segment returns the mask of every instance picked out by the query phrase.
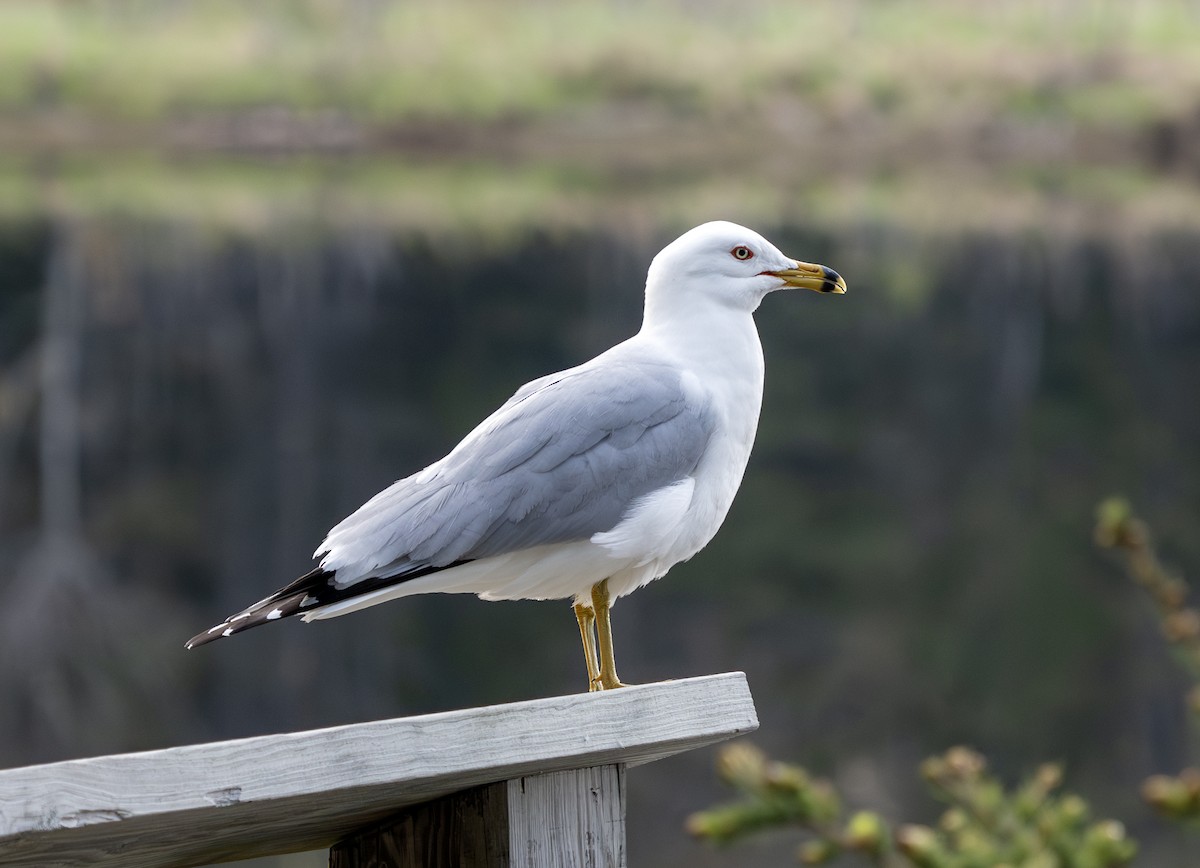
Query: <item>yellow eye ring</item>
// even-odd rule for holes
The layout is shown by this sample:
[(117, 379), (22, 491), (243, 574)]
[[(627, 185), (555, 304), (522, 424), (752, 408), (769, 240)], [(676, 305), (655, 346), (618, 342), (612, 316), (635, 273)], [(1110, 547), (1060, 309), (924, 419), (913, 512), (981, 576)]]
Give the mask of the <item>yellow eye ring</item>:
[(743, 245), (740, 245), (733, 248), (730, 253), (734, 258), (740, 261), (746, 261), (752, 259), (755, 254), (749, 248)]

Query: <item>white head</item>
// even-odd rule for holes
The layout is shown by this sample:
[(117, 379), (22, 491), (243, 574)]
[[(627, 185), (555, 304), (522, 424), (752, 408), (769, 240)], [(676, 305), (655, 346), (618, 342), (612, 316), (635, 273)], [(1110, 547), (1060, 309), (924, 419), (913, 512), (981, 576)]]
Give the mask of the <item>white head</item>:
[(715, 221), (700, 225), (683, 234), (656, 255), (649, 268), (646, 287), (646, 319), (663, 315), (674, 316), (687, 311), (714, 306), (752, 313), (768, 293), (785, 288), (804, 288), (827, 293), (845, 293), (847, 284), (836, 272), (823, 266), (798, 261), (785, 255), (758, 233), (731, 222)]

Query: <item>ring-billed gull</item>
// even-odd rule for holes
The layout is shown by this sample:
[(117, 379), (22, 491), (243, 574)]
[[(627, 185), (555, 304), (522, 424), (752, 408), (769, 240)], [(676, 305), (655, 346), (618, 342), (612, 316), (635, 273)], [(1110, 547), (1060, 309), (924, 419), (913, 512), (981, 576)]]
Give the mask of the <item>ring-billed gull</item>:
[(832, 269), (790, 259), (759, 234), (730, 222), (716, 221), (689, 230), (654, 257), (647, 274), (643, 325), (636, 335), (583, 364), (527, 383), (442, 459), (384, 489), (332, 529), (314, 554), (320, 565), (287, 586), (186, 642), (188, 649), (275, 620), (299, 614), (306, 621), (335, 617), (400, 597), (424, 593), (474, 593), (485, 600), (572, 598), (583, 641), (590, 690), (618, 688), (609, 617), (611, 602), (652, 581), (700, 551), (719, 530), (740, 484), (755, 436), (763, 392), (764, 362), (753, 314), (767, 293), (791, 287), (841, 294), (846, 282)]

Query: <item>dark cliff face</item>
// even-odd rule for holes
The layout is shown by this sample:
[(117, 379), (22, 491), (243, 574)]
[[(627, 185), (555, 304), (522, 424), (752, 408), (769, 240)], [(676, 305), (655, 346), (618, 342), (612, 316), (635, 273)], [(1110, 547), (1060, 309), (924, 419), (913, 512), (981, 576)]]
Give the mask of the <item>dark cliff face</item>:
[[(407, 600), (331, 623), (285, 626), (186, 655), (181, 643), (196, 630), (300, 574), (325, 530), (381, 486), (435, 459), (525, 380), (585, 359), (638, 328), (645, 264), (670, 231), (632, 241), (607, 234), (526, 234), (506, 245), (478, 245), (469, 237), (433, 242), (382, 228), (222, 237), (184, 224), (97, 220), (0, 227), (0, 679), (0, 763), (7, 765), (544, 695), (578, 687), (575, 627), (565, 604), (491, 604), (449, 597)], [(829, 234), (802, 226), (759, 227), (784, 249), (837, 268), (852, 286), (845, 299), (772, 297), (758, 315), (768, 367), (761, 430), (745, 483), (725, 527), (708, 550), (617, 608), (622, 674), (634, 681), (746, 668), (780, 753), (818, 744), (826, 757), (872, 754), (892, 763), (964, 739), (1020, 763), (1055, 755), (1117, 790), (1121, 767), (1178, 761), (1183, 737), (1169, 712), (1178, 686), (1154, 644), (1142, 648), (1127, 589), (1091, 554), (1088, 532), (1094, 502), (1117, 490), (1139, 501), (1183, 565), (1200, 562), (1195, 506), (1200, 500), (1200, 237), (1159, 235), (1117, 245), (1102, 238), (967, 236), (930, 241), (879, 225)], [(901, 764), (892, 788), (906, 793), (908, 769)]]

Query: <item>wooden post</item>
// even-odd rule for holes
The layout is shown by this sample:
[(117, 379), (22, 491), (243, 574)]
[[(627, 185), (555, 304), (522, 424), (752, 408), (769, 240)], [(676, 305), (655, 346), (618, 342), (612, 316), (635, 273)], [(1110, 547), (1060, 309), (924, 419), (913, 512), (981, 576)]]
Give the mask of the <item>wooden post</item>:
[(625, 868), (625, 826), (624, 767), (616, 764), (519, 778), (472, 789), (417, 806), (377, 826), (359, 832), (335, 844), (330, 851), (330, 868), (368, 868), (375, 865), (399, 868)]
[[(87, 865), (147, 868), (194, 866), (334, 846), (333, 864), (353, 868), (376, 864), (525, 868), (555, 865), (604, 868), (624, 866), (624, 769), (754, 730), (758, 721), (743, 674), (728, 674), (318, 730), (0, 770), (0, 865), (10, 868)], [(370, 849), (413, 855), (409, 862), (370, 862)], [(412, 860), (426, 853), (446, 854), (442, 862)]]

